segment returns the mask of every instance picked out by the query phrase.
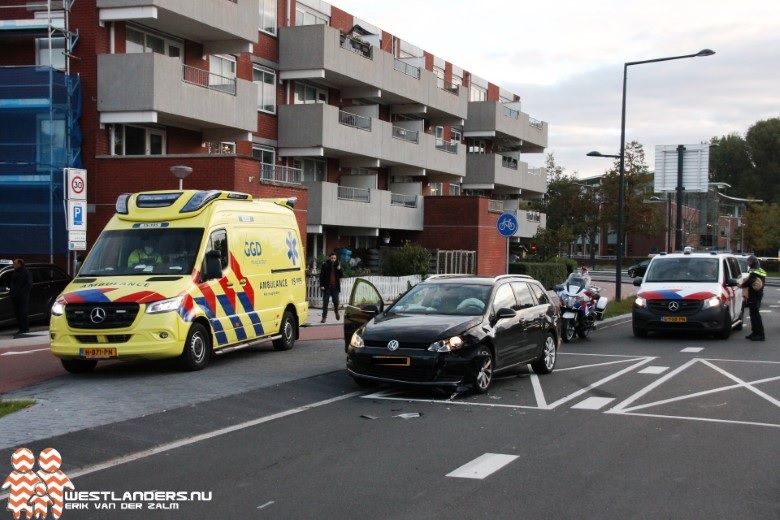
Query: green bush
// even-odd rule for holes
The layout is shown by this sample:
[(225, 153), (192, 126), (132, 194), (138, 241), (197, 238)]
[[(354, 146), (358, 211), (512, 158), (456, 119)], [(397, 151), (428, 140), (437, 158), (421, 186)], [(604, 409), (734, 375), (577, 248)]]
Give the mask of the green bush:
[(425, 277), (429, 272), (431, 259), (431, 255), (429, 251), (417, 244), (406, 243), (403, 247), (395, 249), (383, 260), (382, 267), (383, 275), (390, 276), (399, 276), (418, 275)]

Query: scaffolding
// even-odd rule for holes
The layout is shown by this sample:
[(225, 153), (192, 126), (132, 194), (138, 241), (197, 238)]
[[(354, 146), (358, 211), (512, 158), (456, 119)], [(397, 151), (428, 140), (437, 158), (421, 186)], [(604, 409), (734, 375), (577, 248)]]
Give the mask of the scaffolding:
[(80, 168), (81, 135), (78, 124), (81, 111), (80, 80), (69, 73), (72, 51), (78, 40), (78, 33), (69, 30), (69, 16), (74, 0), (47, 0), (38, 2), (6, 2), (0, 8), (0, 42), (8, 51), (0, 66), (0, 255), (47, 255), (53, 261), (54, 255), (68, 252), (65, 219), (63, 170), (70, 167)]

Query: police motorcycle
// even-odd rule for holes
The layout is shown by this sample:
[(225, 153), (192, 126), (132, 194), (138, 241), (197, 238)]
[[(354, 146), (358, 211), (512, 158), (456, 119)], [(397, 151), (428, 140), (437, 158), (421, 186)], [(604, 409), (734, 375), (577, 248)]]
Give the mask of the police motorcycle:
[(562, 338), (565, 343), (573, 340), (575, 335), (583, 339), (587, 338), (591, 330), (595, 330), (597, 321), (603, 320), (608, 298), (600, 295), (601, 288), (591, 285), (591, 279), (585, 268), (583, 270), (572, 272), (564, 283), (555, 287), (560, 303), (562, 319)]

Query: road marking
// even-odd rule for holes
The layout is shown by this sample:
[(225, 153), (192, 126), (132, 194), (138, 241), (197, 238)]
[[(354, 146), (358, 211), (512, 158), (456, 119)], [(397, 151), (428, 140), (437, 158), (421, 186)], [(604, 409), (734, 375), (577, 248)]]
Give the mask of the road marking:
[(537, 374), (533, 373), (531, 375), (531, 380), (532, 386), (537, 403), (538, 408), (546, 408), (547, 404), (542, 387)]
[(669, 367), (657, 366), (649, 366), (644, 369), (643, 369), (637, 372), (639, 373), (646, 374), (651, 374), (655, 375), (660, 374), (667, 370), (668, 370)]
[(596, 410), (600, 409), (615, 400), (615, 398), (595, 397), (590, 397), (572, 406), (573, 409), (581, 409)]
[(48, 351), (51, 349), (47, 348), (42, 348), (44, 349), (37, 349), (25, 351), (18, 351), (4, 352), (0, 354), (0, 356), (11, 355), (21, 355), (44, 351)]
[(702, 347), (688, 347), (683, 349), (679, 352), (686, 353), (696, 353), (700, 352), (705, 349)]
[(448, 477), (476, 479), (484, 479), (519, 457), (516, 455), (512, 455), (487, 453), (467, 463), (446, 475)]
[(151, 449), (145, 450), (121, 457), (116, 458), (106, 462), (75, 471), (69, 471), (68, 476), (72, 478), (86, 475), (126, 463), (134, 461), (196, 443), (279, 419), (357, 396), (362, 395), (365, 391), (357, 391), (350, 393), (287, 410), (241, 423), (177, 441), (161, 445)]

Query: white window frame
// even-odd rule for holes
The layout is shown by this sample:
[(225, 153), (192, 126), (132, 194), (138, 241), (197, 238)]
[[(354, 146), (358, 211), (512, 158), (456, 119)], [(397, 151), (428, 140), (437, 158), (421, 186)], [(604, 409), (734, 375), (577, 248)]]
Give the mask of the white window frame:
[(259, 0), (259, 6), (260, 22), (259, 31), (273, 35), (277, 35), (277, 0)]
[(487, 89), (480, 86), (472, 83), (469, 89), (469, 101), (475, 102), (482, 101), (487, 101)]
[(303, 4), (296, 2), (296, 19), (295, 24), (296, 26), (321, 24), (326, 25), (330, 25), (330, 17), (323, 13)]
[(299, 169), (301, 172), (301, 182), (324, 182), (327, 177), (327, 165), (325, 161), (308, 158), (298, 158), (293, 160), (293, 167)]
[(443, 183), (439, 182), (430, 182), (429, 184), (430, 192), (430, 196), (442, 196), (443, 194)]
[[(132, 156), (166, 155), (167, 151), (167, 134), (165, 129), (160, 128), (148, 127), (140, 125), (129, 125), (117, 124), (110, 127), (110, 145), (111, 155), (116, 156), (128, 156), (126, 148), (125, 130), (128, 126), (134, 129), (140, 129), (144, 131), (144, 154), (133, 154)], [(156, 136), (161, 137), (161, 150), (159, 154), (155, 153), (151, 153), (151, 140), (152, 136)], [(121, 146), (121, 150), (116, 150), (117, 146)], [(121, 133), (121, 136), (117, 135)]]
[[(276, 113), (276, 95), (277, 91), (276, 84), (276, 74), (273, 70), (257, 65), (253, 65), (253, 81), (258, 87), (257, 110), (263, 112), (274, 114)], [(255, 78), (258, 74), (262, 77), (259, 79)], [(263, 103), (267, 101), (271, 103)]]
[[(51, 38), (36, 38), (35, 42), (36, 50), (36, 65), (45, 67), (50, 66), (56, 70), (66, 70), (66, 58), (65, 53), (67, 52), (65, 36), (57, 37), (52, 36)], [(50, 22), (52, 28), (63, 30), (65, 26), (64, 19), (64, 11), (52, 11)], [(45, 11), (37, 11), (33, 14), (36, 20), (49, 21), (49, 14)], [(51, 40), (51, 61), (49, 58), (49, 40)]]
[[(313, 104), (320, 103), (327, 104), (328, 98), (328, 94), (327, 90), (302, 82), (296, 82), (294, 93), (294, 104)], [(308, 95), (311, 91), (313, 95), (313, 99), (310, 99)], [(300, 90), (303, 90), (303, 98), (299, 95), (301, 94)]]
[(154, 38), (162, 40), (164, 44), (164, 55), (178, 59), (183, 61), (184, 53), (184, 44), (182, 40), (175, 39), (163, 34), (148, 30), (136, 25), (128, 24), (126, 28), (126, 53), (134, 53), (139, 52), (130, 49), (128, 44), (136, 42), (130, 42), (127, 38), (127, 32), (134, 31), (141, 34), (144, 40), (141, 52), (146, 53), (155, 51), (148, 43), (150, 38)]
[[(40, 114), (37, 116), (36, 153), (36, 169), (39, 171), (50, 171), (53, 167), (60, 168), (66, 165), (67, 150), (66, 149), (66, 120), (63, 118), (50, 118), (50, 116), (45, 114)], [(50, 156), (53, 150), (54, 156)]]

